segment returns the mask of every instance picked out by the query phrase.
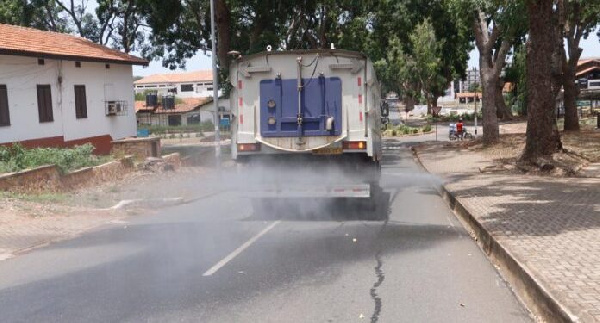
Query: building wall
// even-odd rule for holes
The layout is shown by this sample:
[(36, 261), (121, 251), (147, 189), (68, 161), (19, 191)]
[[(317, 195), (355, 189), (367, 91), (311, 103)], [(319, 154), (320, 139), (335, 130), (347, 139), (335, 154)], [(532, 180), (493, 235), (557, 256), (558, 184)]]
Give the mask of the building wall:
[[(189, 82), (177, 83), (159, 83), (153, 84), (135, 85), (135, 93), (142, 93), (147, 90), (152, 91), (156, 91), (160, 95), (166, 95), (169, 89), (176, 88), (177, 91), (176, 96), (180, 98), (200, 98), (209, 97), (213, 95), (212, 80), (208, 80), (204, 81)], [(193, 84), (193, 91), (183, 92), (181, 86), (188, 84)]]
[[(133, 80), (131, 65), (110, 63), (110, 68), (106, 68), (105, 63), (95, 63), (81, 62), (81, 68), (75, 68), (75, 62), (44, 59), (44, 65), (38, 65), (38, 58), (0, 55), (0, 84), (7, 84), (9, 107), (11, 126), (0, 127), (0, 143), (5, 143), (62, 137), (63, 142), (77, 142), (84, 138), (107, 136), (117, 139), (136, 135), (136, 120), (132, 89)], [(39, 123), (37, 100), (37, 84), (49, 84), (51, 88), (52, 103), (54, 122)], [(87, 118), (77, 119), (75, 115), (75, 85), (86, 85)], [(105, 101), (126, 101), (127, 111), (123, 115), (113, 116), (106, 116)]]

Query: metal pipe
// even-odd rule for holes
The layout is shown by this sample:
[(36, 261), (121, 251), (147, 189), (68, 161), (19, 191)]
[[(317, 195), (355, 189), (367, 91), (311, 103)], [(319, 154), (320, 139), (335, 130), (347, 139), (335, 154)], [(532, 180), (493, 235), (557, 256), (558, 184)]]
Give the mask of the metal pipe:
[(302, 90), (302, 77), (301, 73), (302, 65), (302, 57), (300, 56), (298, 57), (297, 58), (297, 78), (298, 100), (297, 121), (297, 128), (298, 136), (301, 137), (302, 135), (302, 126), (303, 122), (302, 117), (301, 96)]
[(221, 154), (220, 143), (220, 138), (219, 123), (220, 121), (218, 107), (218, 77), (217, 54), (215, 26), (215, 0), (211, 0), (210, 3), (211, 25), (211, 35), (212, 57), (213, 85), (213, 92), (214, 114), (215, 138), (215, 153), (216, 165), (217, 169), (220, 169), (220, 158)]

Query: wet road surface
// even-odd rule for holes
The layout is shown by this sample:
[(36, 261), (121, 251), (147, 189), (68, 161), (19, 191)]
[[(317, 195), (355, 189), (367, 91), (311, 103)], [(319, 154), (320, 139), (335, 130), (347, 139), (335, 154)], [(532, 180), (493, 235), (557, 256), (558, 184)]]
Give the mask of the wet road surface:
[(77, 238), (48, 246), (0, 263), (0, 321), (5, 322), (531, 322), (530, 316), (477, 246), (469, 237), (439, 196), (435, 186), (440, 183), (421, 170), (404, 144), (388, 142), (383, 167), (382, 184), (386, 199), (387, 218), (376, 221), (361, 221), (328, 207), (310, 217), (254, 214), (248, 200), (228, 191), (193, 203), (158, 211), (154, 214), (129, 218), (123, 223), (111, 224)]

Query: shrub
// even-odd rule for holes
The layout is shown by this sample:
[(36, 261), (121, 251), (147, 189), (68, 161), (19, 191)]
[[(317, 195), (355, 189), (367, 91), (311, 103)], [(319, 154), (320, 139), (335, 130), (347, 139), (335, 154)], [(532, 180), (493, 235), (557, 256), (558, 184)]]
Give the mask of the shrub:
[(56, 165), (61, 173), (64, 173), (84, 167), (95, 166), (107, 160), (111, 157), (99, 157), (92, 154), (94, 147), (92, 144), (88, 143), (71, 149), (45, 148), (25, 149), (19, 144), (14, 144), (9, 147), (0, 147), (0, 173), (5, 172), (13, 172), (22, 170), (51, 164)]
[(427, 124), (423, 127), (423, 132), (430, 132), (432, 129), (431, 123), (430, 125), (429, 123)]
[(419, 131), (419, 129), (417, 128), (413, 128), (411, 129), (413, 134), (417, 134)]

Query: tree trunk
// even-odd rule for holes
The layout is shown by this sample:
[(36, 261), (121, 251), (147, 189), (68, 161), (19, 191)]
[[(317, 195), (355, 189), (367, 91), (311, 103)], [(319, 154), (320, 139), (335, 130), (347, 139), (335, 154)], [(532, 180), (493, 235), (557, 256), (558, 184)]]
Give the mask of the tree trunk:
[(577, 112), (577, 108), (576, 101), (579, 91), (575, 82), (575, 72), (573, 68), (572, 73), (568, 72), (563, 75), (564, 79), (563, 87), (564, 89), (564, 105), (565, 109), (564, 126), (564, 130), (580, 131), (579, 121), (579, 117)]
[(216, 17), (217, 45), (217, 49), (216, 50), (220, 68), (227, 70), (230, 62), (229, 60), (228, 53), (230, 51), (231, 41), (231, 33), (230, 29), (232, 24), (231, 17), (231, 13), (229, 8), (225, 0), (217, 0), (216, 3), (215, 13)]
[(539, 157), (550, 156), (561, 148), (560, 136), (556, 128), (555, 109), (555, 88), (552, 70), (553, 58), (551, 54), (556, 51), (556, 23), (553, 17), (553, 1), (543, 0), (530, 0), (527, 5), (529, 16), (529, 22), (530, 32), (529, 37), (526, 69), (528, 93), (527, 103), (529, 107), (526, 136), (526, 145), (521, 160), (529, 163), (538, 164)]
[(504, 120), (512, 120), (513, 118), (512, 111), (511, 107), (507, 106), (505, 101), (503, 92), (505, 81), (501, 79), (497, 84), (495, 96), (495, 102), (497, 113), (497, 118)]
[(481, 74), (482, 98), (482, 125), (484, 130), (483, 135), (483, 141), (484, 145), (488, 145), (493, 144), (499, 141), (499, 127), (496, 109), (497, 89), (498, 89), (492, 70), (488, 68), (481, 68), (480, 72)]

